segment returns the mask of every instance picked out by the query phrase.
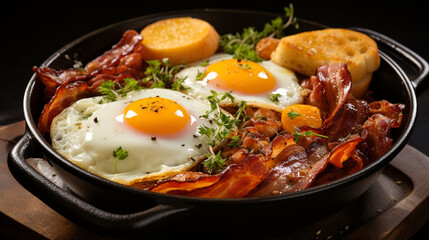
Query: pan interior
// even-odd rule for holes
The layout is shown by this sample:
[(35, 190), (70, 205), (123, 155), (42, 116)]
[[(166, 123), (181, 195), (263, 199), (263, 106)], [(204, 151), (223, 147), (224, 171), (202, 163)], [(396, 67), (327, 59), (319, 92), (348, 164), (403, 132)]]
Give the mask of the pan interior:
[[(277, 15), (269, 13), (252, 12), (233, 10), (195, 10), (145, 16), (105, 27), (82, 37), (72, 42), (55, 53), (45, 61), (43, 65), (56, 69), (64, 69), (71, 68), (76, 60), (85, 64), (100, 55), (118, 41), (125, 30), (133, 29), (139, 32), (146, 25), (160, 19), (181, 16), (190, 16), (203, 19), (209, 22), (218, 30), (219, 34), (241, 32), (244, 27), (253, 26), (257, 29), (261, 29), (264, 23), (271, 21)], [(384, 99), (396, 103), (404, 103), (406, 107), (404, 115), (402, 127), (391, 132), (394, 142), (393, 149), (390, 153), (399, 151), (404, 146), (406, 138), (408, 138), (415, 118), (415, 96), (409, 81), (403, 72), (387, 57), (382, 57), (380, 69), (375, 72), (369, 89), (374, 92), (374, 99)], [(207, 199), (181, 198), (156, 194), (134, 189), (107, 181), (74, 166), (58, 155), (50, 145), (50, 140), (41, 136), (37, 129), (37, 121), (45, 103), (43, 99), (43, 85), (33, 77), (29, 83), (24, 101), (26, 121), (32, 134), (51, 157), (59, 166), (78, 174), (92, 180), (96, 184), (107, 186), (112, 186), (115, 190), (119, 190), (140, 196), (151, 196), (166, 202), (179, 199), (185, 203), (193, 202), (207, 202)], [(325, 26), (305, 20), (300, 20), (300, 28), (297, 30), (290, 28), (287, 33), (292, 34), (299, 32), (324, 28)], [(361, 178), (365, 176), (384, 167), (376, 163), (376, 169), (362, 171), (355, 175), (339, 181), (331, 186), (336, 186), (344, 184), (351, 179)], [(321, 191), (329, 188), (330, 184), (313, 189), (309, 189), (300, 193), (293, 193), (289, 196), (309, 194), (313, 191)], [(231, 199), (222, 201), (232, 204), (238, 200)], [(385, 161), (384, 158), (377, 162)], [(251, 202), (254, 200), (243, 200)], [(246, 19), (245, 23), (241, 19)]]

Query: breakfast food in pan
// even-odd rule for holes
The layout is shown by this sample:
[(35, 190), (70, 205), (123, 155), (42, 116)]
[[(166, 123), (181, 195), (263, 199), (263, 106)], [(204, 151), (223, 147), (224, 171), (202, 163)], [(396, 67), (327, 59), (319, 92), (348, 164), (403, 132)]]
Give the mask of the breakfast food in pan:
[[(262, 196), (292, 192), (333, 181), (358, 171), (384, 155), (391, 147), (390, 129), (400, 127), (404, 105), (383, 100), (371, 101), (359, 98), (353, 92), (352, 62), (338, 61), (328, 54), (319, 62), (313, 72), (306, 74), (283, 63), (296, 62), (309, 67), (314, 65), (296, 54), (287, 54), (282, 42), (286, 39), (301, 36), (282, 36), (282, 30), (285, 26), (281, 18), (275, 19), (259, 32), (252, 28), (245, 29), (243, 33), (218, 35), (215, 28), (205, 21), (185, 17), (156, 22), (138, 31), (132, 30), (126, 31), (118, 43), (83, 67), (58, 70), (46, 67), (33, 67), (37, 77), (45, 86), (45, 105), (38, 122), (39, 132), (50, 136), (53, 147), (67, 159), (84, 169), (115, 182), (154, 192), (198, 197), (227, 198)], [(372, 74), (378, 66), (362, 64), (363, 72)], [(167, 37), (170, 26), (167, 22), (173, 23), (176, 35)], [(312, 36), (326, 37), (323, 33), (311, 32)], [(199, 51), (193, 50), (196, 45), (205, 50)], [(366, 52), (358, 51), (355, 56), (369, 52), (369, 47)], [(179, 35), (185, 40), (181, 42), (175, 38)], [(292, 17), (285, 25), (294, 24)], [(321, 47), (322, 43), (318, 41), (314, 48)], [(145, 38), (150, 39), (157, 39), (145, 43)], [(353, 36), (362, 36), (357, 33), (349, 33)], [(339, 35), (348, 39), (350, 35)], [(159, 49), (151, 53), (149, 49)], [(187, 32), (193, 37), (187, 38)]]

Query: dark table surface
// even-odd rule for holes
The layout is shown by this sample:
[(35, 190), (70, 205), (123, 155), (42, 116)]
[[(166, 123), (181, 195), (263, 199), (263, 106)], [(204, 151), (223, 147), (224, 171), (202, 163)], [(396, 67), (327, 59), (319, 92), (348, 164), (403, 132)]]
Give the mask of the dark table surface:
[[(28, 4), (16, 1), (7, 6), (2, 6), (2, 36), (4, 44), (2, 50), (2, 68), (0, 94), (0, 126), (15, 122), (23, 119), (22, 104), (22, 99), (25, 87), (32, 74), (31, 66), (38, 66), (55, 51), (71, 41), (85, 34), (104, 26), (120, 21), (153, 13), (172, 11), (182, 9), (223, 8), (246, 9), (271, 12), (283, 14), (283, 8), (289, 2), (248, 2), (232, 3), (199, 1), (191, 4), (178, 1), (160, 1), (155, 5), (155, 1), (89, 2), (82, 2), (78, 1), (66, 2), (33, 1)], [(294, 1), (295, 15), (299, 18), (311, 20), (333, 27), (364, 27), (378, 32), (390, 37), (406, 46), (420, 55), (425, 59), (429, 61), (429, 36), (427, 12), (423, 2), (413, 3), (413, 1), (396, 3), (381, 1)], [(429, 144), (424, 140), (429, 134), (429, 88), (418, 96), (419, 111), (416, 126), (408, 144), (412, 146), (429, 156)], [(429, 222), (415, 236), (411, 239), (429, 239)]]

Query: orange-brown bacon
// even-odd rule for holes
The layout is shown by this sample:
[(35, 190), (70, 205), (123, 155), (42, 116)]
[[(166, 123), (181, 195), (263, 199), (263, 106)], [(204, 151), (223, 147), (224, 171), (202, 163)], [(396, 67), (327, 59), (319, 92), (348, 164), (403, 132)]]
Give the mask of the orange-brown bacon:
[(102, 81), (106, 81), (111, 80), (115, 82), (122, 82), (125, 77), (130, 77), (141, 78), (143, 71), (141, 71), (143, 61), (139, 52), (141, 48), (140, 43), (143, 37), (135, 31), (130, 30), (125, 32), (119, 42), (103, 54), (87, 64), (84, 69), (77, 69), (73, 68), (59, 71), (46, 67), (38, 68), (33, 66), (33, 70), (36, 74), (38, 78), (45, 86), (44, 95), (46, 104), (39, 119), (38, 125), (39, 131), (43, 134), (49, 132), (51, 123), (54, 117), (67, 107), (76, 101), (82, 98), (99, 95), (98, 87)]
[(130, 30), (125, 32), (119, 42), (112, 47), (112, 48), (90, 62), (82, 69), (78, 69), (74, 68), (56, 71), (58, 70), (47, 67), (40, 67), (42, 68), (33, 67), (33, 70), (36, 74), (38, 78), (45, 86), (50, 87), (63, 86), (71, 82), (86, 80), (93, 77), (102, 72), (109, 73), (108, 71), (114, 69), (114, 66), (117, 66), (122, 58), (132, 53), (138, 44), (143, 39), (136, 31)]
[(78, 99), (84, 98), (89, 96), (89, 91), (87, 83), (82, 81), (77, 81), (66, 85), (58, 87), (54, 97), (50, 102), (45, 105), (40, 117), (39, 116), (38, 128), (42, 135), (49, 131), (51, 123), (54, 117), (58, 115), (61, 111), (68, 107), (74, 102)]
[(337, 63), (335, 64), (325, 65), (318, 67), (315, 76), (311, 76), (308, 80), (304, 81), (305, 85), (312, 90), (309, 96), (305, 99), (305, 103), (318, 107), (321, 111), (324, 120), (322, 128), (330, 127), (331, 121), (348, 98), (351, 90), (351, 77), (348, 71), (346, 63)]
[(180, 195), (201, 197), (210, 198), (235, 198), (247, 196), (250, 192), (266, 178), (279, 159), (284, 157), (289, 148), (294, 148), (296, 145), (293, 140), (293, 136), (289, 134), (285, 134), (275, 137), (270, 144), (263, 148), (260, 153), (251, 153), (245, 149), (241, 149), (230, 157), (236, 160), (220, 173), (216, 175), (210, 175), (202, 173), (187, 172), (179, 174), (172, 178), (157, 184), (149, 190), (156, 192), (166, 193)]

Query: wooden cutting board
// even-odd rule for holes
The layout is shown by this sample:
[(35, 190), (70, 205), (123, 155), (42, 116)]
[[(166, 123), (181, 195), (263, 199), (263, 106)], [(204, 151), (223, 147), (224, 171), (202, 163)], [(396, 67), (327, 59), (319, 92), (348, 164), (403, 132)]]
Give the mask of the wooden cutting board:
[[(254, 234), (265, 239), (297, 239), (301, 240), (312, 239), (408, 239), (429, 220), (429, 162), (429, 158), (408, 144), (387, 167), (382, 174), (370, 188), (360, 197), (345, 207), (318, 221), (286, 232), (263, 230), (266, 234)], [(7, 153), (24, 132), (26, 124), (22, 121), (0, 128), (0, 239), (115, 239), (100, 235), (70, 221), (53, 210), (21, 186), (10, 173), (7, 164)], [(192, 234), (192, 229), (188, 229), (188, 234)]]

